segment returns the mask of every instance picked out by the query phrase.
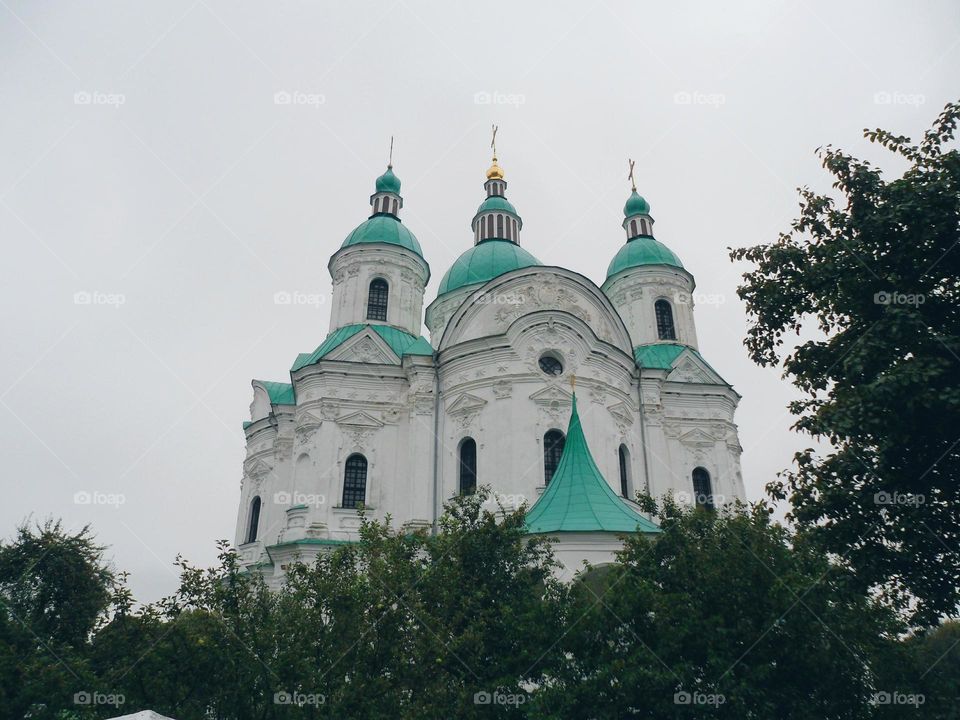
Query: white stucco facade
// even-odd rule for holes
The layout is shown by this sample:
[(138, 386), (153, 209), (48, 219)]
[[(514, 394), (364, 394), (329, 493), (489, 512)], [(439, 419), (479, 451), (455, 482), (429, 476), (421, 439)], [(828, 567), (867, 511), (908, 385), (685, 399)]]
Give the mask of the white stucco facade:
[[(695, 502), (694, 470), (705, 471), (715, 504), (744, 498), (735, 412), (740, 396), (699, 356), (692, 301), (694, 278), (682, 267), (648, 262), (614, 272), (601, 287), (571, 269), (538, 265), (520, 267), (442, 293), (425, 312), (431, 342), (419, 337), (429, 268), (417, 245), (377, 242), (375, 236), (335, 251), (329, 264), (333, 287), (328, 339), (313, 355), (299, 357), (287, 384), (254, 381), (235, 540), (245, 565), (258, 565), (271, 581), (279, 583), (286, 563), (358, 538), (359, 514), (344, 497), (348, 463), (366, 462), (362, 502), (370, 517), (391, 517), (396, 527), (433, 528), (445, 502), (460, 492), (460, 449), (467, 438), (476, 442), (476, 483), (490, 486), (505, 505), (533, 504), (544, 490), (546, 474), (544, 434), (567, 429), (571, 402), (570, 378), (574, 374), (584, 433), (597, 466), (617, 494), (674, 493), (684, 502)], [(563, 552), (599, 563), (611, 555), (607, 541), (584, 535)], [(387, 283), (385, 320), (371, 320), (371, 282), (379, 277)], [(660, 338), (653, 304), (666, 299), (672, 310), (673, 338)], [(482, 210), (473, 220), (474, 244), (508, 241), (483, 238)], [(546, 354), (559, 363), (559, 374), (546, 373), (539, 363)], [(488, 182), (499, 203), (506, 184), (500, 175)], [(399, 197), (399, 180), (372, 199)], [(390, 216), (371, 216), (377, 223), (398, 222), (398, 203)], [(507, 214), (511, 243), (519, 244), (519, 220), (511, 228)]]

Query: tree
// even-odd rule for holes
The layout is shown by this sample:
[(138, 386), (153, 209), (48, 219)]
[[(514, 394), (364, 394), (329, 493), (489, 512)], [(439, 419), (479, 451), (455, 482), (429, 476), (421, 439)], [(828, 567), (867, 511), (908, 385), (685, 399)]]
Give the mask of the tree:
[(85, 710), (73, 702), (75, 693), (96, 691), (96, 681), (86, 662), (85, 652), (88, 639), (107, 611), (114, 575), (103, 559), (104, 548), (96, 544), (87, 526), (75, 534), (65, 531), (60, 523), (49, 520), (42, 524), (22, 523), (12, 541), (0, 544), (0, 700), (0, 716), (12, 718), (27, 717), (35, 718), (60, 717), (61, 710), (69, 710), (73, 716), (81, 716)]
[(92, 662), (104, 685), (121, 690), (130, 709), (148, 707), (184, 720), (207, 718), (237, 720), (303, 717), (393, 718), (527, 716), (528, 690), (541, 680), (562, 631), (561, 588), (551, 576), (552, 558), (545, 542), (524, 537), (524, 512), (496, 512), (484, 505), (489, 493), (482, 488), (477, 494), (452, 501), (441, 521), (443, 532), (436, 536), (393, 530), (389, 521), (363, 520), (359, 541), (319, 556), (315, 564), (290, 563), (284, 586), (270, 591), (258, 574), (245, 574), (235, 553), (224, 543), (219, 566), (205, 571), (181, 562), (181, 586), (173, 597), (134, 613), (120, 613), (95, 638)]
[[(923, 626), (956, 612), (960, 595), (960, 244), (960, 152), (946, 147), (953, 141), (960, 105), (949, 104), (919, 144), (883, 130), (865, 130), (866, 137), (910, 164), (902, 176), (888, 181), (876, 166), (830, 147), (820, 152), (823, 165), (833, 176), (838, 198), (802, 189), (800, 215), (775, 243), (733, 250), (730, 257), (754, 263), (737, 293), (746, 303), (751, 323), (745, 343), (754, 361), (762, 366), (779, 366), (806, 397), (791, 404), (797, 429), (830, 442), (831, 450), (821, 455), (808, 448), (795, 455), (795, 467), (767, 486), (771, 498), (791, 502), (790, 518), (818, 545), (850, 565), (863, 590), (878, 590)], [(785, 335), (806, 329), (813, 320), (821, 335), (784, 352)]]
[(682, 510), (668, 501), (654, 510), (663, 532), (653, 540), (639, 533), (626, 539), (619, 564), (586, 575), (571, 588), (572, 604), (563, 641), (564, 658), (537, 702), (538, 717), (651, 718), (697, 717), (810, 719), (871, 717), (870, 699), (876, 687), (875, 662), (899, 627), (892, 612), (853, 589), (848, 571), (832, 563), (810, 543), (794, 543), (786, 529), (771, 522), (768, 509), (761, 505), (724, 514), (704, 509)]

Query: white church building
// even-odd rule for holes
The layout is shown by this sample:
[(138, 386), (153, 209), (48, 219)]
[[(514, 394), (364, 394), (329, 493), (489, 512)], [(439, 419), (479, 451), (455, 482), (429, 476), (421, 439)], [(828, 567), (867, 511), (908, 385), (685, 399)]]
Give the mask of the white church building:
[[(486, 195), (472, 220), (473, 242), (444, 274), (424, 315), (424, 294), (432, 272), (417, 238), (401, 220), (401, 184), (390, 165), (375, 183), (370, 216), (348, 235), (327, 264), (333, 282), (329, 334), (314, 350), (296, 356), (288, 382), (254, 381), (235, 541), (244, 564), (279, 584), (285, 566), (297, 557), (309, 563), (320, 551), (358, 540), (359, 508), (375, 519), (390, 515), (397, 528), (433, 530), (447, 500), (488, 485), (505, 508), (528, 504), (528, 531), (553, 537), (565, 568), (610, 561), (624, 531), (658, 532), (632, 499), (639, 492), (673, 494), (683, 502), (706, 505), (745, 499), (734, 414), (740, 397), (699, 354), (692, 298), (695, 280), (672, 251), (654, 237), (649, 203), (634, 188), (624, 207), (623, 235), (601, 286), (571, 269), (544, 265), (521, 246), (523, 220), (507, 197), (507, 184), (495, 154), (484, 184)], [(420, 334), (425, 321), (430, 340)]]

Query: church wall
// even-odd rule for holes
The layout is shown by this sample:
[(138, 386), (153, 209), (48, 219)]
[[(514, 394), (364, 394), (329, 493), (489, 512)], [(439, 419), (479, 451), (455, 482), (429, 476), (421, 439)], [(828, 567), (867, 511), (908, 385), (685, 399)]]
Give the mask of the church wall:
[(630, 269), (604, 286), (604, 291), (610, 298), (628, 329), (634, 346), (660, 341), (657, 331), (654, 305), (658, 299), (665, 299), (670, 303), (673, 315), (677, 342), (697, 348), (697, 340), (693, 312), (693, 298), (694, 282), (692, 277), (684, 271), (662, 266), (648, 266)]
[[(333, 291), (331, 303), (330, 331), (345, 325), (357, 323), (387, 324), (400, 328), (413, 335), (420, 335), (422, 325), (423, 293), (428, 273), (426, 263), (412, 252), (395, 246), (369, 244), (352, 246), (337, 252), (330, 261), (330, 270), (333, 281)], [(367, 320), (367, 305), (370, 282), (379, 277), (387, 281), (389, 286), (387, 321)]]

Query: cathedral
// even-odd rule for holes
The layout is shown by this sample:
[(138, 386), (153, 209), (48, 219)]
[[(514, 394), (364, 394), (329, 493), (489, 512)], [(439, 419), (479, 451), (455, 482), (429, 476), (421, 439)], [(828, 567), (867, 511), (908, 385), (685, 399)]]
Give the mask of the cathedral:
[(288, 382), (254, 381), (250, 420), (243, 425), (247, 443), (235, 541), (244, 566), (260, 571), (271, 585), (281, 584), (286, 565), (357, 540), (361, 507), (370, 518), (390, 517), (397, 528), (435, 531), (446, 501), (488, 485), (495, 508), (527, 506), (527, 532), (550, 537), (564, 572), (612, 560), (624, 532), (659, 532), (634, 501), (638, 493), (671, 494), (681, 502), (708, 507), (745, 499), (734, 413), (740, 397), (699, 354), (693, 306), (694, 277), (668, 247), (654, 238), (651, 207), (634, 186), (624, 208), (621, 241), (599, 241), (614, 254), (601, 286), (570, 268), (545, 265), (521, 246), (523, 219), (507, 197), (507, 183), (494, 151), (481, 202), (471, 222), (473, 242), (441, 277), (435, 299), (423, 310), (431, 270), (418, 239), (402, 221), (401, 183), (391, 165), (376, 179), (369, 217), (348, 234), (328, 262), (332, 286), (329, 332), (316, 348), (295, 357)]

